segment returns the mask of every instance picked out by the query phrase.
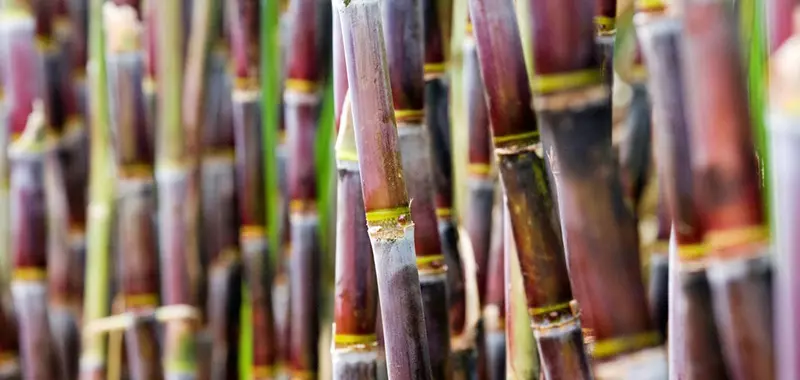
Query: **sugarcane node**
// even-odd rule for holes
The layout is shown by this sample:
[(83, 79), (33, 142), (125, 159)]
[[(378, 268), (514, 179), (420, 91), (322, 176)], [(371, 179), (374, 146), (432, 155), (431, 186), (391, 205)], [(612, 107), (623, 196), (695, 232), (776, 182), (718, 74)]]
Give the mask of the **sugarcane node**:
[(759, 250), (753, 250), (747, 249), (747, 247), (758, 246), (768, 246), (770, 238), (770, 231), (768, 226), (764, 225), (758, 225), (726, 230), (708, 230), (704, 236), (710, 250), (716, 255), (727, 256), (730, 254), (740, 253), (746, 255), (760, 255), (764, 253)]
[(334, 337), (334, 347), (339, 355), (354, 352), (364, 353), (377, 351), (378, 347), (377, 337), (376, 334), (366, 334), (362, 335), (348, 334), (336, 334)]
[[(510, 135), (495, 136), (492, 138), (497, 154), (499, 154), (497, 149), (504, 151), (504, 152), (515, 147), (523, 149), (519, 151), (527, 151), (526, 147), (530, 147), (539, 142), (539, 131), (536, 130)], [(513, 152), (503, 153), (504, 154), (514, 154)]]
[(320, 89), (320, 84), (314, 81), (304, 79), (294, 78), (287, 78), (284, 85), (286, 92), (293, 92), (305, 94), (315, 94), (319, 93)]
[(406, 127), (414, 127), (421, 126), (421, 124), (424, 120), (425, 114), (425, 110), (423, 109), (415, 110), (417, 109), (396, 109), (394, 112), (396, 125), (398, 129)]
[(317, 215), (317, 206), (316, 201), (312, 200), (297, 200), (290, 200), (290, 212), (294, 215)]
[(602, 16), (596, 16), (594, 19), (598, 36), (613, 36), (616, 32), (616, 21), (614, 17)]
[(638, 351), (647, 348), (657, 347), (663, 345), (663, 338), (660, 332), (656, 331), (649, 331), (643, 333), (595, 341), (592, 348), (591, 354), (594, 359), (599, 360), (613, 359), (618, 356)]
[(276, 366), (272, 365), (266, 365), (262, 366), (251, 366), (251, 374), (254, 379), (272, 379), (278, 372)]
[(420, 276), (437, 276), (441, 274), (445, 274), (447, 271), (447, 267), (445, 263), (444, 255), (440, 254), (435, 255), (416, 256), (416, 265), (418, 269)]
[(239, 101), (243, 102), (260, 100), (261, 90), (260, 78), (250, 76), (248, 77), (234, 77), (233, 82), (233, 90), (232, 95), (234, 101)]
[[(581, 93), (585, 92), (586, 87), (592, 88), (596, 85), (603, 84), (603, 72), (601, 68), (591, 68), (577, 71), (561, 73), (532, 75), (531, 84), (531, 88), (534, 94), (546, 95), (565, 92), (572, 93), (572, 92)], [(606, 91), (610, 92), (610, 89)]]
[(574, 315), (570, 313), (558, 314), (558, 318), (532, 320), (531, 327), (534, 333), (537, 338), (555, 336), (561, 335), (565, 332), (580, 329), (581, 324), (580, 318), (580, 314)]
[(563, 92), (553, 92), (541, 93), (542, 96), (534, 97), (532, 106), (538, 111), (554, 111), (579, 110), (610, 102), (611, 91), (607, 85), (601, 84), (594, 86), (581, 88), (577, 88), (570, 86), (566, 87)]
[(704, 243), (699, 243), (697, 244), (679, 244), (677, 250), (679, 259), (682, 264), (693, 262), (702, 262), (707, 257), (709, 250), (709, 246)]
[(453, 209), (451, 208), (436, 208), (435, 213), (437, 217), (440, 221), (451, 221), (453, 218)]
[(47, 280), (47, 274), (46, 269), (37, 267), (18, 267), (13, 269), (12, 276), (12, 281), (17, 282), (43, 282)]
[(666, 353), (663, 347), (653, 347), (622, 356), (618, 360), (597, 363), (594, 367), (594, 379), (599, 380), (638, 379), (665, 380), (666, 376), (652, 375), (655, 374), (667, 374)]
[(154, 174), (154, 169), (152, 165), (145, 163), (140, 163), (138, 164), (131, 164), (123, 165), (118, 168), (118, 174), (120, 178), (127, 179), (139, 179), (152, 178)]
[(655, 13), (658, 12), (662, 12), (666, 10), (666, 5), (663, 0), (636, 0), (635, 4), (635, 8), (636, 12), (644, 12), (648, 13), (651, 12)]
[(473, 176), (480, 178), (486, 178), (491, 174), (492, 168), (490, 164), (478, 163), (469, 163), (467, 169), (468, 173)]
[(175, 304), (177, 305), (167, 305), (152, 309), (127, 312), (114, 315), (89, 321), (85, 324), (83, 329), (85, 337), (89, 337), (99, 334), (104, 334), (127, 329), (139, 322), (148, 321), (155, 321), (164, 323), (174, 321), (185, 321), (193, 323), (199, 323), (202, 318), (202, 314), (200, 310), (193, 306), (189, 305)]

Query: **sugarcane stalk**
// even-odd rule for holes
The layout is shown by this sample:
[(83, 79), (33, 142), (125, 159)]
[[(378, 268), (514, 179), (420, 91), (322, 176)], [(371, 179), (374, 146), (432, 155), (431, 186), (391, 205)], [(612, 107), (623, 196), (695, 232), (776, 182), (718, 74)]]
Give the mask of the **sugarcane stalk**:
[(776, 53), (776, 50), (782, 46), (785, 41), (793, 35), (793, 21), (792, 19), (794, 7), (799, 3), (795, 0), (778, 0), (766, 3), (767, 17), (769, 27), (768, 36), (769, 50), (771, 54)]
[(470, 21), (467, 25), (468, 37), (464, 38), (463, 59), (463, 77), (466, 101), (468, 113), (467, 122), (469, 130), (468, 179), (470, 208), (465, 222), (477, 264), (478, 285), (481, 302), (485, 302), (487, 294), (490, 247), (492, 236), (492, 218), (487, 218), (486, 215), (492, 215), (495, 195), (494, 190), (496, 180), (491, 165), (492, 146), (488, 112), (486, 107), (484, 86), (481, 78), (480, 68), (474, 39), (472, 35), (472, 26)]
[(453, 172), (449, 107), (449, 86), (446, 73), (448, 48), (450, 32), (449, 25), (452, 15), (452, 2), (446, 1), (427, 0), (422, 2), (424, 33), (424, 79), (425, 123), (429, 131), (435, 207), (441, 246), (447, 268), (447, 277), (451, 353), (454, 379), (467, 377), (476, 370), (473, 358), (475, 353), (474, 334), (467, 330), (466, 321), (467, 308), (466, 299), (465, 275), (458, 243), (458, 231), (454, 209)]
[(659, 178), (658, 203), (656, 214), (657, 232), (656, 240), (648, 247), (649, 270), (648, 277), (648, 296), (650, 307), (650, 313), (655, 325), (659, 329), (663, 336), (668, 336), (667, 326), (669, 306), (669, 247), (670, 231), (672, 223), (671, 213), (667, 204), (664, 183), (667, 179)]
[[(197, 249), (196, 210), (196, 190), (194, 180), (195, 151), (191, 145), (196, 139), (184, 127), (182, 117), (182, 76), (179, 71), (183, 68), (182, 50), (181, 1), (158, 3), (155, 9), (158, 33), (157, 56), (157, 69), (159, 81), (158, 106), (158, 129), (156, 156), (156, 175), (159, 205), (158, 221), (161, 234), (159, 238), (160, 264), (163, 304), (173, 310), (197, 310), (199, 288), (200, 257)], [(166, 379), (194, 379), (198, 376), (195, 334), (198, 329), (197, 322), (191, 313), (176, 313), (166, 320), (162, 359)]]
[(505, 326), (506, 342), (505, 348), (506, 356), (505, 379), (511, 379), (530, 380), (539, 379), (542, 368), (536, 341), (527, 308), (524, 281), (510, 217), (507, 207), (507, 197), (504, 195), (500, 204), (503, 209), (502, 221), (503, 263), (504, 276), (506, 280), (505, 295), (506, 300), (505, 307), (506, 322)]
[[(50, 334), (48, 340), (56, 346), (50, 351), (44, 351), (45, 360), (50, 360), (46, 355), (52, 355), (56, 362), (47, 363), (52, 367), (41, 369), (47, 373), (63, 373), (68, 376), (75, 376), (77, 358), (71, 355), (77, 348), (77, 332), (70, 302), (70, 267), (67, 206), (64, 194), (64, 180), (61, 176), (60, 162), (52, 161), (48, 152), (48, 167), (45, 174), (47, 205), (46, 210), (47, 246), (47, 254), (50, 264), (47, 280), (47, 288), (44, 294), (48, 303), (48, 310), (45, 315), (45, 323), (49, 324), (46, 334)], [(27, 41), (17, 39), (17, 43), (27, 43), (35, 47), (36, 62), (27, 62), (37, 68), (37, 76), (29, 79), (38, 86), (34, 93), (43, 103), (46, 128), (60, 134), (66, 122), (64, 104), (61, 98), (61, 58), (54, 22), (56, 7), (54, 2), (28, 4), (35, 22), (35, 37), (31, 36)], [(57, 159), (57, 152), (53, 152), (53, 159)]]
[[(116, 182), (116, 224), (114, 234), (116, 265), (122, 312), (153, 312), (159, 305), (158, 262), (157, 243), (153, 218), (156, 212), (156, 193), (153, 169), (154, 153), (153, 142), (147, 135), (147, 122), (144, 111), (144, 100), (141, 85), (144, 69), (144, 62), (139, 41), (141, 26), (141, 19), (137, 9), (128, 4), (118, 6), (113, 3), (107, 3), (104, 8), (107, 49), (106, 63), (108, 72), (108, 84), (111, 97), (110, 109), (118, 178)], [(126, 361), (128, 370), (135, 379), (162, 378), (163, 374), (161, 366), (157, 333), (153, 324), (143, 321), (138, 321), (125, 330)]]
[[(212, 32), (207, 43), (214, 44), (209, 54), (206, 72), (208, 89), (205, 93), (205, 120), (201, 125), (203, 138), (201, 172), (203, 198), (201, 202), (202, 212), (203, 246), (209, 268), (206, 312), (211, 336), (211, 358), (209, 378), (213, 380), (239, 377), (239, 326), (241, 297), (242, 266), (239, 248), (239, 218), (236, 194), (234, 137), (232, 119), (231, 83), (226, 70), (229, 58), (222, 34), (221, 17), (216, 15), (197, 28), (209, 28)], [(221, 13), (221, 2), (212, 1), (207, 3), (196, 3), (195, 8), (198, 15), (207, 12)], [(198, 44), (198, 37), (190, 43), (189, 50)]]
[(22, 135), (9, 147), (10, 173), (11, 230), (13, 237), (11, 247), (13, 266), (11, 289), (19, 322), (20, 346), (22, 358), (22, 370), (25, 377), (33, 379), (49, 379), (56, 375), (55, 354), (51, 348), (53, 338), (50, 331), (48, 315), (47, 258), (49, 229), (47, 225), (48, 211), (52, 194), (53, 167), (56, 163), (54, 137), (49, 134), (41, 101), (37, 100), (36, 106)]
[[(88, 214), (87, 247), (87, 260), (84, 313), (84, 326), (108, 315), (110, 307), (109, 298), (109, 269), (112, 227), (111, 226), (115, 195), (113, 186), (107, 186), (113, 181), (114, 164), (111, 154), (111, 136), (109, 126), (108, 95), (105, 58), (105, 45), (102, 18), (102, 0), (91, 0), (89, 7), (89, 58), (87, 69), (90, 76), (90, 141), (90, 178)], [(80, 378), (84, 380), (105, 378), (106, 362), (105, 336), (100, 333), (84, 332), (80, 362)]]
[(289, 364), (292, 376), (316, 376), (319, 369), (318, 345), (320, 330), (319, 304), (321, 300), (321, 250), (319, 238), (319, 211), (316, 203), (317, 189), (314, 153), (314, 142), (317, 135), (317, 125), (322, 99), (321, 86), (326, 57), (324, 50), (330, 47), (322, 45), (323, 31), (330, 30), (329, 3), (319, 4), (319, 0), (297, 0), (290, 2), (287, 16), (292, 23), (292, 30), (287, 40), (292, 44), (287, 53), (286, 80), (284, 92), (284, 115), (286, 126), (288, 156), (292, 159), (287, 162), (287, 188), (290, 205), (291, 252), (289, 273), (291, 298), (290, 304), (291, 328)]
[[(491, 238), (487, 274), (489, 279), (486, 290), (485, 301), (482, 311), (484, 331), (484, 341), (480, 343), (484, 345), (486, 373), (487, 378), (493, 380), (506, 379), (506, 345), (507, 341), (506, 332), (506, 291), (504, 225), (505, 219), (504, 206), (498, 201), (493, 207), (490, 230)], [(532, 334), (528, 333), (527, 336), (532, 338)]]
[(613, 60), (616, 31), (617, 0), (595, 0), (595, 14), (594, 21), (596, 28), (596, 39), (602, 64), (602, 70), (606, 83), (609, 85), (613, 84), (614, 72), (614, 64)]
[[(385, 377), (386, 368), (378, 353), (376, 329), (378, 303), (375, 270), (364, 211), (364, 203), (360, 184), (361, 180), (351, 115), (349, 99), (345, 98), (341, 107), (343, 109), (336, 146), (337, 166), (339, 172), (337, 202), (338, 209), (344, 211), (337, 214), (337, 224), (336, 281), (334, 313), (334, 337), (332, 357), (334, 379), (377, 379)], [(334, 28), (335, 33), (342, 30)], [(335, 26), (338, 21), (334, 19)]]
[(143, 41), (143, 46), (145, 54), (145, 63), (146, 67), (145, 76), (142, 82), (142, 86), (145, 96), (146, 114), (149, 119), (148, 125), (154, 127), (150, 131), (150, 136), (156, 137), (156, 128), (159, 120), (158, 115), (157, 82), (157, 69), (158, 53), (157, 42), (159, 39), (159, 32), (157, 18), (158, 0), (142, 0), (137, 3), (139, 3), (143, 17), (144, 30)]
[[(543, 370), (546, 376), (558, 378), (590, 378), (591, 374), (581, 335), (581, 322), (572, 309), (573, 298), (563, 248), (553, 210), (553, 201), (543, 158), (534, 150), (540, 138), (536, 120), (530, 104), (531, 97), (513, 5), (507, 0), (470, 0), (470, 9), (483, 81), (486, 88), (487, 107), (489, 111), (496, 155), (499, 163), (501, 178), (507, 196), (511, 222), (523, 278), (528, 310), (533, 332), (537, 342)], [(500, 56), (511, 57), (512, 67), (507, 61), (502, 65), (494, 58)]]
[[(402, 164), (409, 196), (413, 199), (410, 207), (415, 229), (414, 242), (420, 279), (432, 373), (434, 378), (447, 379), (452, 373), (448, 276), (447, 264), (453, 259), (447, 259), (438, 232), (438, 223), (436, 215), (434, 172), (430, 146), (431, 128), (426, 124), (424, 64), (423, 4), (421, 0), (405, 0), (386, 4), (382, 11), (393, 103), (397, 123)], [(451, 270), (460, 270), (460, 265)]]
[[(788, 160), (797, 156), (794, 149), (798, 140), (795, 130), (800, 118), (792, 103), (797, 97), (797, 88), (798, 78), (792, 71), (792, 67), (798, 60), (798, 33), (800, 27), (796, 5), (793, 10), (793, 32), (772, 55), (770, 67), (770, 102), (769, 106), (770, 148), (772, 156), (772, 188), (775, 204), (781, 205), (773, 210), (774, 222), (774, 242), (776, 251), (775, 292), (776, 331), (780, 332), (776, 337), (776, 378), (781, 380), (794, 378), (800, 375), (800, 366), (795, 359), (799, 351), (798, 330), (792, 321), (797, 314), (794, 310), (798, 302), (798, 288), (795, 282), (798, 247), (793, 232), (795, 216), (789, 211), (794, 203), (793, 194), (798, 178), (798, 170), (794, 162)], [(790, 11), (785, 7), (784, 12)]]
[[(694, 179), (699, 190), (700, 216), (705, 226), (704, 239), (709, 251), (711, 264), (708, 269), (708, 279), (711, 285), (716, 321), (719, 330), (729, 374), (735, 379), (752, 378), (770, 378), (774, 377), (771, 306), (771, 259), (767, 254), (770, 234), (763, 208), (760, 187), (760, 177), (755, 154), (745, 85), (732, 16), (725, 2), (684, 1), (684, 81), (700, 91), (687, 91)], [(717, 136), (728, 136), (721, 140)]]
[[(120, 166), (121, 175), (117, 183), (117, 219), (115, 235), (118, 261), (117, 270), (122, 298), (123, 311), (135, 313), (154, 311), (158, 306), (158, 260), (156, 246), (155, 226), (152, 221), (155, 210), (155, 186), (152, 168), (140, 168)], [(125, 360), (132, 379), (162, 379), (163, 375), (156, 326), (148, 321), (138, 320), (126, 329), (124, 339), (127, 356)]]
[(253, 313), (253, 342), (252, 377), (257, 378), (273, 378), (277, 356), (272, 309), (272, 296), (271, 291), (272, 271), (268, 257), (268, 245), (266, 231), (266, 204), (264, 200), (264, 162), (262, 149), (261, 90), (259, 71), (259, 23), (258, 2), (248, 0), (227, 2), (226, 12), (234, 71), (234, 80), (232, 92), (237, 169), (237, 186), (240, 217), (240, 239)]
[[(198, 300), (208, 300), (222, 309), (211, 311), (208, 302), (204, 306), (206, 324), (198, 336), (198, 370), (203, 378), (215, 371), (217, 376), (225, 376), (228, 369), (227, 359), (229, 350), (227, 328), (219, 325), (219, 333), (215, 334), (208, 312), (213, 312), (227, 322), (227, 296), (231, 290), (227, 287), (237, 276), (236, 245), (229, 245), (230, 241), (224, 241), (225, 246), (208, 247), (206, 243), (218, 232), (226, 238), (235, 237), (232, 226), (218, 225), (224, 221), (235, 224), (235, 215), (225, 214), (235, 209), (230, 197), (233, 193), (234, 157), (229, 146), (224, 153), (217, 152), (218, 161), (203, 154), (204, 149), (217, 135), (232, 136), (230, 125), (219, 119), (221, 125), (207, 125), (218, 120), (212, 110), (221, 108), (221, 99), (224, 95), (224, 81), (220, 67), (215, 72), (212, 64), (225, 64), (224, 54), (211, 55), (214, 43), (219, 41), (219, 27), (222, 7), (220, 1), (210, 0), (184, 1), (183, 15), (186, 59), (186, 69), (183, 80), (182, 120), (191, 179), (187, 213), (190, 230), (200, 232), (197, 250), (199, 258)], [(216, 293), (223, 299), (209, 300), (209, 294), (216, 290), (210, 288), (210, 277), (211, 273), (224, 276), (216, 282), (223, 288)], [(209, 248), (213, 249), (214, 258), (222, 256), (223, 252), (234, 253), (226, 256), (216, 272), (212, 273)], [(209, 226), (202, 221), (213, 217), (208, 214), (217, 212), (222, 214), (216, 225)], [(208, 91), (219, 90), (219, 97), (208, 96)], [(215, 347), (214, 336), (221, 337), (220, 345)], [(205, 192), (203, 186), (214, 186), (214, 190)], [(211, 202), (211, 208), (202, 206), (204, 200)], [(219, 359), (214, 363), (215, 350)], [(220, 204), (227, 209), (219, 211)], [(217, 82), (211, 81), (214, 74)], [(216, 188), (217, 180), (221, 186)], [(208, 230), (216, 227), (217, 231)]]
[[(278, 125), (277, 148), (275, 154), (277, 162), (277, 177), (280, 209), (278, 213), (278, 251), (277, 269), (273, 285), (273, 307), (275, 314), (275, 326), (278, 348), (278, 370), (280, 378), (289, 378), (287, 363), (290, 356), (291, 319), (290, 310), (290, 260), (292, 248), (291, 241), (290, 212), (290, 200), (288, 194), (287, 167), (289, 156), (288, 148), (286, 142), (286, 125), (283, 99), (281, 95), (277, 109), (278, 117)], [(285, 87), (286, 71), (286, 59), (289, 49), (290, 17), (282, 7), (282, 13), (279, 20), (279, 32), (281, 39), (281, 64), (280, 89), (278, 94), (282, 95)]]
[[(68, 210), (68, 199), (65, 193), (67, 180), (62, 169), (67, 163), (61, 160), (61, 146), (57, 146), (58, 161), (48, 172), (48, 193), (47, 223), (48, 233), (48, 278), (49, 316), (52, 341), (54, 345), (53, 352), (57, 361), (54, 370), (67, 377), (77, 377), (78, 331), (75, 318), (81, 297), (74, 297), (72, 293), (76, 277), (80, 276), (82, 268), (78, 268), (72, 254), (70, 234), (71, 215)], [(57, 9), (60, 4), (53, 2), (31, 4), (36, 21), (36, 47), (43, 64), (39, 77), (33, 80), (39, 82), (39, 95), (44, 101), (47, 124), (55, 133), (60, 134), (58, 144), (60, 145), (69, 127), (71, 133), (77, 127), (74, 122), (75, 109), (66, 77), (66, 44), (65, 8)], [(82, 231), (83, 220), (75, 230)]]
[[(415, 259), (415, 225), (411, 217), (398, 141), (389, 70), (382, 23), (381, 3), (376, 0), (333, 1), (341, 20), (348, 81), (351, 96), (357, 151), (359, 156), (372, 158), (359, 161), (359, 169), (362, 175), (361, 183), (368, 231), (372, 245), (376, 271), (388, 374), (389, 378), (420, 379), (432, 379), (431, 365), (420, 284), (420, 276)], [(418, 52), (421, 65), (421, 45)]]
[[(494, 190), (496, 179), (491, 166), (491, 134), (484, 96), (485, 92), (480, 74), (478, 59), (472, 32), (471, 20), (467, 20), (465, 36), (463, 40), (462, 61), (461, 67), (463, 95), (466, 106), (466, 121), (468, 130), (467, 179), (468, 199), (471, 206), (466, 212), (465, 226), (476, 263), (476, 275), (479, 303), (479, 307), (483, 310), (486, 302), (489, 267), (490, 247), (492, 236), (492, 218), (486, 216), (492, 214), (495, 195)], [(487, 376), (487, 347), (482, 341), (490, 338), (485, 335), (478, 335), (478, 364), (479, 376)], [(481, 326), (485, 328), (479, 331), (484, 334), (490, 322), (484, 320)]]
[(636, 58), (636, 64), (631, 68), (633, 72), (626, 75), (631, 81), (630, 85), (633, 93), (625, 122), (625, 139), (620, 143), (619, 150), (620, 175), (623, 183), (623, 190), (626, 198), (632, 206), (638, 218), (640, 205), (647, 182), (650, 178), (651, 160), (652, 153), (651, 148), (651, 118), (652, 114), (648, 90), (645, 83), (646, 78), (641, 60)]
[(681, 67), (682, 51), (680, 46), (683, 26), (678, 19), (663, 14), (664, 5), (641, 4), (635, 19), (650, 74), (650, 91), (654, 102), (655, 144), (660, 182), (675, 226), (676, 253), (678, 259), (676, 268), (669, 268), (674, 272), (675, 290), (670, 299), (669, 319), (675, 320), (675, 330), (670, 330), (670, 346), (674, 348), (675, 355), (670, 355), (670, 360), (677, 376), (688, 379), (727, 378), (718, 337), (707, 274), (707, 248), (703, 243), (703, 227), (697, 190), (692, 174), (692, 154), (689, 149), (694, 142), (690, 137), (691, 122), (687, 119), (685, 93), (681, 80), (685, 77)]
[[(292, 251), (290, 221), (288, 189), (286, 172), (288, 160), (288, 155), (284, 129), (280, 129), (278, 146), (276, 152), (278, 171), (278, 178), (280, 194), (280, 222), (278, 247), (279, 247), (277, 270), (273, 284), (273, 304), (275, 323), (275, 329), (278, 354), (278, 371), (281, 378), (289, 378), (286, 362), (288, 362), (290, 355), (291, 321), (290, 306), (290, 260)], [(282, 120), (279, 125), (284, 125)], [(282, 103), (279, 109), (283, 108)]]
[[(2, 255), (0, 262), (0, 320), (2, 324), (0, 343), (0, 379), (19, 379), (20, 371), (18, 359), (18, 333), (16, 329), (16, 321), (8, 301), (9, 291), (9, 273), (10, 255), (7, 253)], [(10, 167), (7, 153), (0, 156), (0, 209), (4, 210), (0, 215), (0, 243), (4, 252), (9, 252), (11, 242), (10, 229), (10, 222), (9, 175)], [(0, 86), (0, 149), (5, 152), (8, 146), (10, 134), (7, 123), (8, 114), (7, 109), (8, 101), (5, 97), (4, 88)], [(4, 64), (0, 62), (0, 84), (5, 74)], [(0, 53), (4, 52), (4, 45), (0, 45)], [(0, 34), (0, 39), (4, 38)]]
[[(66, 268), (68, 275), (68, 288), (66, 292), (71, 323), (77, 323), (81, 316), (86, 248), (86, 214), (88, 169), (89, 165), (87, 121), (85, 116), (86, 20), (85, 14), (86, 8), (85, 1), (73, 1), (61, 0), (57, 2), (56, 33), (60, 44), (58, 82), (60, 94), (59, 100), (64, 104), (65, 121), (59, 144), (59, 156), (66, 195), (69, 229)], [(68, 371), (73, 377), (77, 376), (78, 347), (69, 347), (68, 352), (75, 357), (69, 360), (75, 368)], [(83, 14), (75, 14), (74, 8), (82, 9)], [(73, 332), (77, 332), (76, 327), (69, 327)]]
[(603, 81), (602, 67), (593, 36), (591, 1), (577, 0), (554, 2), (531, 2), (529, 16), (537, 26), (530, 41), (536, 50), (531, 87), (536, 95), (535, 106), (541, 122), (543, 137), (558, 160), (552, 162), (556, 176), (564, 242), (569, 257), (570, 273), (583, 320), (595, 339), (592, 350), (594, 373), (597, 378), (636, 378), (640, 376), (664, 377), (667, 373), (663, 337), (656, 329), (649, 315), (647, 298), (641, 275), (637, 224), (632, 208), (625, 204), (618, 169), (611, 145), (611, 103), (609, 87)]

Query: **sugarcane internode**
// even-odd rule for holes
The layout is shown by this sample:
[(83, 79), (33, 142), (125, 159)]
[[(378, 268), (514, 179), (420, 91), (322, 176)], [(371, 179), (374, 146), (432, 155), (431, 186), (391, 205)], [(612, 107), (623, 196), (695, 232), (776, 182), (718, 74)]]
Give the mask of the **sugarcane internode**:
[[(775, 299), (776, 330), (781, 332), (775, 336), (776, 344), (780, 348), (776, 353), (776, 367), (778, 379), (789, 379), (800, 376), (800, 365), (794, 355), (800, 343), (795, 325), (798, 288), (793, 281), (797, 274), (797, 240), (793, 232), (794, 218), (790, 205), (795, 205), (793, 190), (798, 182), (798, 168), (796, 164), (798, 137), (797, 130), (800, 123), (800, 88), (798, 78), (793, 69), (798, 61), (798, 33), (800, 29), (800, 10), (791, 1), (793, 7), (793, 32), (777, 30), (772, 34), (787, 33), (772, 56), (770, 66), (770, 99), (768, 120), (770, 131), (770, 151), (772, 155), (772, 179), (771, 184), (775, 205), (781, 205), (773, 210), (776, 222), (774, 231), (776, 255), (775, 277), (774, 281)], [(784, 4), (782, 12), (788, 11), (789, 4)], [(778, 17), (789, 18), (784, 14)]]
[(335, 379), (377, 379), (386, 375), (385, 363), (380, 359), (376, 329), (378, 302), (377, 296), (378, 292), (373, 259), (373, 251), (370, 244), (363, 198), (360, 185), (361, 179), (351, 115), (349, 93), (342, 100), (339, 134), (336, 144), (336, 157), (339, 176), (337, 206), (339, 210), (351, 210), (355, 212), (337, 212), (337, 231), (336, 282), (334, 315), (333, 362)]
[(50, 378), (57, 372), (50, 360), (53, 340), (49, 326), (48, 308), (47, 273), (48, 227), (47, 203), (49, 187), (48, 178), (52, 173), (54, 163), (55, 139), (46, 124), (44, 110), (41, 101), (36, 101), (24, 132), (9, 148), (8, 153), (11, 166), (10, 176), (11, 231), (13, 238), (10, 246), (13, 263), (13, 269), (11, 279), (11, 290), (19, 323), (20, 345), (23, 362), (22, 370), (25, 375), (35, 378)]
[[(718, 329), (728, 373), (735, 378), (771, 378), (775, 376), (772, 316), (770, 312), (754, 313), (750, 310), (770, 311), (773, 305), (771, 285), (772, 271), (769, 250), (770, 232), (767, 228), (752, 130), (746, 83), (743, 77), (735, 22), (726, 2), (687, 0), (683, 2), (684, 37), (683, 41), (685, 83), (690, 83), (699, 92), (686, 92), (690, 127), (693, 179), (698, 189), (699, 212), (704, 228), (703, 239), (709, 250), (708, 276), (714, 308), (714, 317)], [(715, 141), (714, 136), (732, 136), (724, 141)]]
[[(664, 337), (654, 328), (648, 312), (648, 303), (640, 275), (639, 252), (636, 219), (631, 209), (625, 205), (619, 174), (611, 148), (611, 111), (610, 90), (603, 80), (601, 58), (595, 41), (591, 1), (575, 0), (564, 2), (530, 2), (529, 15), (536, 26), (530, 39), (536, 52), (531, 87), (536, 95), (533, 102), (540, 120), (543, 138), (554, 152), (559, 203), (572, 206), (560, 210), (564, 244), (568, 252), (572, 283), (581, 312), (581, 320), (595, 334), (591, 352), (595, 359), (594, 374), (599, 377), (629, 376), (633, 373), (650, 373), (659, 378), (666, 376), (666, 357), (662, 346)], [(561, 47), (568, 45), (574, 47), (565, 54)]]
[[(545, 375), (556, 378), (591, 378), (589, 364), (583, 344), (580, 319), (570, 306), (573, 299), (563, 247), (553, 219), (554, 203), (543, 157), (537, 150), (540, 141), (536, 118), (530, 105), (531, 95), (514, 8), (509, 0), (470, 0), (470, 8), (480, 67), (487, 93), (486, 98), (501, 178), (507, 198), (508, 210), (527, 301), (527, 315), (537, 342)], [(513, 57), (501, 67), (492, 57), (501, 55)], [(589, 37), (593, 44), (594, 32), (590, 30)], [(548, 68), (537, 63), (537, 67)]]

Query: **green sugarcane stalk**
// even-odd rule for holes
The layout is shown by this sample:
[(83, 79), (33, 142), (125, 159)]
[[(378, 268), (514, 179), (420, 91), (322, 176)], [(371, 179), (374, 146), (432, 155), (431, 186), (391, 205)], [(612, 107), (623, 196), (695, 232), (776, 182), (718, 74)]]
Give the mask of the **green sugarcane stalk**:
[[(182, 98), (183, 76), (179, 74), (183, 67), (182, 46), (182, 4), (178, 1), (157, 3), (155, 11), (158, 31), (157, 56), (157, 71), (160, 84), (158, 96), (158, 128), (156, 156), (156, 178), (158, 186), (159, 211), (158, 216), (161, 234), (159, 240), (163, 305), (173, 309), (196, 310), (199, 290), (200, 259), (197, 244), (197, 188), (195, 172), (197, 160), (196, 131), (185, 129), (182, 120)], [(195, 333), (198, 329), (197, 322), (189, 313), (175, 313), (174, 317), (166, 321), (163, 354), (164, 371), (166, 379), (195, 379), (198, 374)]]
[[(103, 0), (90, 0), (89, 15), (89, 58), (87, 69), (90, 80), (90, 145), (90, 184), (89, 189), (87, 262), (84, 311), (84, 325), (108, 315), (110, 307), (109, 300), (109, 272), (112, 216), (114, 204), (114, 188), (107, 185), (114, 180), (114, 167), (111, 152), (111, 139), (109, 127), (108, 92), (106, 79), (105, 46), (102, 18), (102, 10)], [(104, 378), (107, 360), (105, 336), (100, 333), (85, 333), (83, 339), (80, 362), (80, 378), (86, 380)]]

